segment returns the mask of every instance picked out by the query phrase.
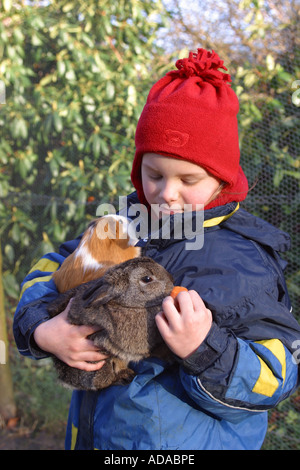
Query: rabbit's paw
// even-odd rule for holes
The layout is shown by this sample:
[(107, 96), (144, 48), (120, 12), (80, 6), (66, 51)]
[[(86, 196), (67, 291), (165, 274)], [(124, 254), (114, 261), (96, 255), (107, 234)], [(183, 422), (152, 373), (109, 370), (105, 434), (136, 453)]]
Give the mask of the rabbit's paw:
[(111, 358), (105, 362), (104, 366), (98, 371), (97, 371), (93, 380), (93, 389), (101, 389), (106, 388), (111, 385), (124, 385), (130, 383), (136, 374), (135, 374), (133, 370), (129, 369), (124, 361), (118, 358)]
[(136, 373), (132, 370), (128, 368), (120, 371), (116, 376), (116, 380), (115, 384), (121, 385), (125, 385), (130, 383), (134, 378), (136, 375)]

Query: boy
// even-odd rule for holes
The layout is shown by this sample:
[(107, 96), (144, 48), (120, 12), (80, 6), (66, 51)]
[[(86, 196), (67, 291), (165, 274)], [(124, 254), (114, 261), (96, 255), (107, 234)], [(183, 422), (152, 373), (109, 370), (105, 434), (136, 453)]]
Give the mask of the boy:
[[(163, 265), (173, 276), (175, 284), (185, 286), (189, 291), (178, 294), (178, 305), (169, 297), (164, 300), (161, 312), (156, 318), (159, 331), (174, 355), (177, 364), (170, 366), (154, 357), (132, 365), (137, 374), (129, 385), (112, 387), (98, 392), (73, 392), (65, 448), (118, 450), (143, 449), (260, 449), (267, 427), (267, 411), (293, 392), (298, 383), (298, 367), (293, 357), (293, 343), (300, 338), (300, 328), (293, 316), (283, 274), (284, 263), (277, 253), (289, 248), (289, 237), (270, 225), (239, 208), (239, 202), (246, 198), (248, 187), (247, 180), (239, 164), (238, 130), (237, 125), (238, 99), (229, 85), (230, 78), (217, 54), (199, 49), (187, 58), (176, 62), (177, 70), (170, 72), (152, 87), (137, 127), (136, 136), (136, 152), (132, 170), (132, 181), (137, 191), (128, 197), (128, 207), (140, 202), (150, 210), (152, 204), (159, 204), (162, 213), (170, 218), (170, 238), (161, 237), (139, 240), (143, 253)], [(66, 320), (67, 310), (49, 321), (46, 304), (58, 295), (50, 275), (77, 246), (79, 239), (62, 245), (59, 254), (47, 254), (25, 279), (22, 296), (15, 317), (14, 328), (16, 341), (21, 353), (38, 358), (55, 354), (70, 365), (88, 370), (100, 369), (105, 359), (86, 337), (94, 331), (90, 328), (70, 326)], [(204, 208), (204, 244), (200, 250), (186, 250), (186, 239), (177, 239), (172, 222), (177, 213), (184, 212), (184, 204), (192, 204), (192, 217), (197, 217), (197, 209)], [(86, 361), (99, 361), (93, 365)]]

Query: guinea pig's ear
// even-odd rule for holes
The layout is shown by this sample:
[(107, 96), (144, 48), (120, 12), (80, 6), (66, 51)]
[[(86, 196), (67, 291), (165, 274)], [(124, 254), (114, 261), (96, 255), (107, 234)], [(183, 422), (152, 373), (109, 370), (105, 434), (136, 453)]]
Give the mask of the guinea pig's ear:
[(96, 283), (83, 294), (82, 299), (85, 301), (82, 307), (87, 308), (93, 306), (97, 306), (102, 305), (113, 299), (117, 298), (120, 295), (114, 287), (100, 278)]

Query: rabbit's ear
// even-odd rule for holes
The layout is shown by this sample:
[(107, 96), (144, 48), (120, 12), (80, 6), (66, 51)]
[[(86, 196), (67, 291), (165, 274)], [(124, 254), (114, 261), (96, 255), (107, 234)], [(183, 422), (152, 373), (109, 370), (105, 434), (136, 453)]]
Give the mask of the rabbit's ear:
[(82, 298), (84, 300), (91, 296), (96, 290), (102, 286), (106, 282), (104, 282), (102, 277), (99, 278), (91, 281), (86, 284), (87, 288), (86, 289), (83, 293)]
[(118, 293), (116, 289), (110, 284), (101, 279), (96, 283), (83, 294), (82, 299), (85, 300), (83, 307), (86, 308), (93, 306), (97, 306), (102, 305), (115, 298), (119, 297), (120, 293)]

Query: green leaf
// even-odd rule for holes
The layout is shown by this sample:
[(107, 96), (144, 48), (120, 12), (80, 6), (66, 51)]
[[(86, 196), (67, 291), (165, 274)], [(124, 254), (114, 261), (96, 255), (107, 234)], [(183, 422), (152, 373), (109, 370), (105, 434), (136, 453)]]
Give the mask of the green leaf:
[(12, 0), (3, 0), (3, 7), (6, 12), (10, 11), (10, 10), (12, 6)]
[(74, 81), (76, 81), (76, 75), (73, 69), (69, 69), (65, 74), (66, 79), (71, 82)]
[(284, 172), (281, 168), (277, 168), (277, 170), (275, 172), (273, 179), (273, 183), (276, 188), (278, 188), (280, 185), (281, 181), (282, 181), (284, 176)]
[(12, 234), (12, 240), (17, 243), (19, 243), (21, 241), (21, 237), (20, 228), (18, 223), (14, 223), (12, 227), (11, 236)]
[(11, 273), (6, 272), (3, 276), (3, 284), (4, 290), (7, 296), (11, 297), (13, 299), (18, 300), (20, 293), (20, 289), (19, 284), (15, 276)]
[(51, 114), (47, 116), (43, 124), (44, 133), (47, 135), (49, 135), (51, 131), (53, 122), (53, 115)]
[(66, 66), (65, 62), (60, 60), (60, 61), (57, 62), (57, 68), (59, 77), (60, 76), (64, 76), (64, 75), (66, 71)]
[(26, 139), (28, 135), (27, 128), (27, 126), (25, 120), (21, 118), (15, 118), (12, 123), (11, 127), (12, 135), (16, 138), (22, 137), (20, 138)]
[(253, 86), (257, 81), (257, 75), (255, 73), (249, 72), (244, 78), (244, 82), (246, 87), (249, 88)]
[(114, 97), (115, 93), (115, 89), (114, 85), (111, 81), (107, 81), (106, 86), (106, 95), (108, 99), (112, 100)]
[(286, 82), (290, 83), (289, 82), (293, 79), (293, 76), (289, 73), (285, 71), (279, 71), (278, 73), (278, 77)]
[(62, 9), (64, 13), (65, 12), (66, 13), (72, 10), (75, 6), (76, 5), (72, 2), (69, 2), (65, 4)]
[(53, 121), (55, 130), (59, 133), (62, 131), (63, 127), (63, 122), (61, 118), (57, 112), (53, 113)]
[(13, 246), (10, 244), (6, 244), (4, 248), (4, 253), (7, 258), (11, 264), (12, 264), (15, 258), (15, 252)]
[(268, 54), (266, 58), (266, 64), (268, 71), (273, 71), (275, 67), (275, 61), (272, 55), (270, 54)]
[(132, 85), (131, 84), (128, 88), (128, 97), (127, 102), (132, 105), (135, 106), (137, 103), (137, 97), (136, 88)]
[(43, 44), (42, 41), (37, 34), (34, 33), (31, 38), (31, 39), (33, 46), (37, 47), (42, 45)]
[(98, 134), (94, 134), (93, 138), (93, 142), (92, 146), (93, 154), (95, 158), (99, 157), (101, 148), (101, 139)]

